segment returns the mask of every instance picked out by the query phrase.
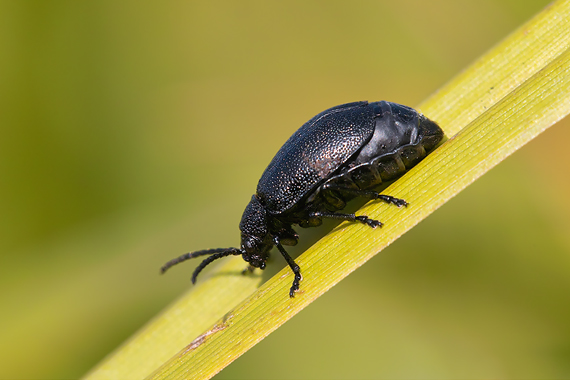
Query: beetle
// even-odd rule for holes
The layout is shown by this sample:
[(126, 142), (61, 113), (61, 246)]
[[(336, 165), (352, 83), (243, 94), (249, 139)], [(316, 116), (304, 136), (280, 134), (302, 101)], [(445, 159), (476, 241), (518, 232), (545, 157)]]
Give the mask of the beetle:
[(241, 233), (241, 248), (217, 248), (187, 253), (166, 263), (161, 269), (162, 273), (174, 265), (186, 260), (201, 256), (208, 256), (195, 270), (192, 276), (192, 284), (196, 281), (198, 274), (211, 262), (226, 256), (239, 255), (249, 264), (247, 270), (264, 269), (271, 249), (276, 246), (293, 272), (294, 279), (288, 296), (293, 297), (298, 290), (302, 278), (300, 268), (283, 247), (297, 245), (298, 235), (291, 226), (298, 225), (303, 228), (319, 226), (324, 218), (361, 222), (373, 228), (382, 226), (381, 222), (366, 216), (335, 212), (343, 209), (348, 201), (357, 197), (380, 200), (400, 207), (409, 205), (405, 200), (382, 194), (372, 190), (383, 182), (399, 177), (420, 161), (442, 140), (444, 133), (437, 124), (410, 107), (385, 101), (375, 102), (360, 101), (341, 105), (325, 110), (311, 119), (295, 132), (281, 148), (265, 170), (259, 181), (256, 193), (246, 207), (239, 226)]

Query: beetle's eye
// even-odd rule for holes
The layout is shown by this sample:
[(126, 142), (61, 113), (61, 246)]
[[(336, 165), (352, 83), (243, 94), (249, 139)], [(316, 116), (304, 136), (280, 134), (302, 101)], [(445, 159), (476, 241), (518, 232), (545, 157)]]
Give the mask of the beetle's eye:
[(256, 252), (261, 244), (261, 241), (251, 236), (246, 236), (246, 237), (243, 241), (243, 246), (246, 251), (252, 253)]

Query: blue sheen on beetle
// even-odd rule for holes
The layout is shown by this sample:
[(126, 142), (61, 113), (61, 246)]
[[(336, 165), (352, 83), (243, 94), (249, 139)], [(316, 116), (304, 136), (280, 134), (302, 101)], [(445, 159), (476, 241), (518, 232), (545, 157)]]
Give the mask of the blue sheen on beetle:
[(256, 193), (246, 207), (239, 226), (241, 233), (241, 248), (220, 248), (191, 252), (169, 261), (161, 269), (162, 273), (172, 266), (186, 260), (201, 256), (208, 256), (195, 270), (192, 277), (193, 284), (203, 268), (215, 260), (232, 255), (240, 255), (249, 264), (247, 269), (265, 268), (271, 249), (276, 246), (295, 275), (289, 294), (293, 298), (302, 278), (300, 268), (283, 247), (297, 244), (298, 236), (291, 226), (312, 227), (322, 224), (322, 218), (328, 218), (359, 222), (374, 228), (382, 226), (381, 222), (364, 216), (337, 212), (345, 207), (348, 201), (357, 197), (380, 200), (400, 207), (409, 205), (405, 200), (378, 193), (372, 190), (384, 181), (392, 180), (400, 176), (417, 164), (442, 140), (444, 133), (438, 125), (410, 107), (384, 101), (370, 103), (364, 101), (339, 105), (318, 114), (297, 130), (281, 148), (265, 170), (258, 184)]

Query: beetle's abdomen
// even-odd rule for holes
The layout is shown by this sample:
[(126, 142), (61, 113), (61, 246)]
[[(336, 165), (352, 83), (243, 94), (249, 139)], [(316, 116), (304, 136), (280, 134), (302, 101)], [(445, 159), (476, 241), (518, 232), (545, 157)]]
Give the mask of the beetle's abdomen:
[(354, 188), (355, 186), (362, 190), (371, 188), (379, 185), (384, 181), (392, 180), (402, 175), (414, 166), (425, 157), (427, 153), (424, 147), (419, 145), (410, 145), (402, 147), (394, 152), (377, 157), (366, 163), (363, 163), (353, 167), (348, 168), (342, 173), (330, 179), (328, 182), (334, 181), (336, 183), (345, 185)]

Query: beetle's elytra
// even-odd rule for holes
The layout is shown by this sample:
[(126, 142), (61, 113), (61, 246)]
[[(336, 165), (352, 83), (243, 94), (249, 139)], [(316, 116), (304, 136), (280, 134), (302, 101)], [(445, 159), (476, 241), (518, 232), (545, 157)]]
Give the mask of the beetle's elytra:
[(245, 209), (239, 227), (241, 231), (241, 248), (226, 248), (205, 250), (188, 253), (166, 263), (161, 269), (163, 273), (173, 265), (195, 257), (209, 255), (195, 270), (192, 277), (193, 284), (203, 268), (215, 260), (229, 255), (240, 255), (249, 264), (248, 269), (259, 268), (264, 269), (272, 247), (276, 246), (292, 270), (295, 276), (289, 295), (293, 298), (300, 285), (301, 277), (300, 268), (284, 249), (282, 245), (296, 245), (298, 236), (291, 226), (311, 227), (320, 225), (323, 217), (360, 222), (374, 228), (383, 224), (366, 216), (335, 212), (344, 208), (347, 201), (356, 197), (381, 200), (399, 207), (408, 206), (406, 201), (371, 190), (386, 180), (397, 178), (419, 162), (442, 140), (444, 134), (438, 125), (413, 109), (406, 106), (384, 101), (369, 103), (365, 101), (340, 105), (329, 109), (312, 118), (293, 134), (277, 153), (264, 172), (257, 186), (257, 191)]

